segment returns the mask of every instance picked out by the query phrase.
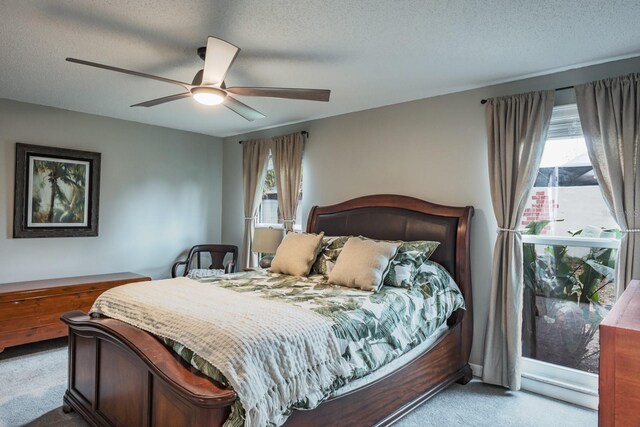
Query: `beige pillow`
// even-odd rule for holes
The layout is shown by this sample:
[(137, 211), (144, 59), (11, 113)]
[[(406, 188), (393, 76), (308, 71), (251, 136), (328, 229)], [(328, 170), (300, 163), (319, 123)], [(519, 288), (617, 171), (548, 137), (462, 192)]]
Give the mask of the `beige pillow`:
[(363, 290), (376, 291), (381, 287), (383, 280), (396, 253), (400, 244), (399, 242), (382, 242), (359, 237), (351, 237), (345, 244), (334, 266), (329, 275), (329, 282), (333, 284), (363, 289)]
[(289, 232), (282, 241), (277, 249), (270, 268), (271, 272), (298, 276), (307, 276), (315, 260), (322, 243), (323, 233), (318, 234)]

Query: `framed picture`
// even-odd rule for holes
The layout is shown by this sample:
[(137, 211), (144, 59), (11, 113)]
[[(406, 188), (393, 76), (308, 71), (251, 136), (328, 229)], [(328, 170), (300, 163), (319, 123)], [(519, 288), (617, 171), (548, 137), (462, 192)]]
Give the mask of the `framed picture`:
[(14, 214), (14, 238), (69, 237), (98, 236), (99, 189), (101, 153), (99, 153), (16, 143)]

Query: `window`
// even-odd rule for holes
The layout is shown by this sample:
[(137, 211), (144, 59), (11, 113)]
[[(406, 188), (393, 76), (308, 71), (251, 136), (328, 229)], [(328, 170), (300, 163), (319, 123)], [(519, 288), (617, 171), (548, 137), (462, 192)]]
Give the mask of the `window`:
[(603, 235), (602, 229), (617, 229), (617, 224), (610, 214), (602, 196), (588, 154), (580, 123), (576, 104), (571, 104), (554, 108), (539, 171), (528, 203), (523, 214), (522, 226), (532, 228), (541, 221), (545, 221), (545, 226), (534, 234), (548, 235), (565, 237), (582, 230), (578, 235), (585, 237), (612, 237), (611, 233)]
[[(267, 171), (261, 204), (260, 204), (256, 218), (257, 224), (261, 226), (271, 226), (283, 224), (283, 219), (278, 207), (278, 196), (276, 183), (275, 170), (274, 171), (272, 156), (269, 156)], [(295, 217), (294, 230), (300, 231), (302, 221), (301, 210), (302, 192), (301, 190)]]
[[(615, 300), (614, 285), (615, 276), (614, 271), (620, 232), (603, 199), (588, 156), (576, 104), (554, 107), (539, 172), (522, 217), (524, 277), (523, 331), (523, 356), (530, 359), (523, 362), (523, 378), (527, 367), (533, 366), (532, 361), (541, 361), (573, 370), (597, 374), (599, 363), (599, 341), (598, 326), (609, 311)], [(533, 368), (542, 377), (550, 370)], [(586, 381), (579, 381), (582, 387)]]

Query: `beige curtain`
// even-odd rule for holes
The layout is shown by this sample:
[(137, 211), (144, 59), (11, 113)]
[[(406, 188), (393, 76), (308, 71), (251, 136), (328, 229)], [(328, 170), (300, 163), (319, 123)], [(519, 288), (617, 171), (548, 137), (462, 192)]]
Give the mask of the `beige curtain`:
[(244, 231), (242, 261), (243, 268), (255, 268), (258, 264), (257, 255), (252, 252), (252, 244), (255, 226), (254, 218), (261, 203), (262, 194), (267, 171), (268, 162), (271, 140), (252, 140), (243, 142), (243, 180), (244, 202)]
[(538, 170), (553, 107), (554, 91), (544, 91), (491, 99), (487, 102), (486, 111), (490, 182), (493, 207), (498, 227), (498, 234), (494, 250), (491, 292), (484, 353), (483, 382), (501, 385), (517, 391), (520, 387), (521, 333), (522, 320), (523, 278), (522, 239), (517, 231), (526, 202)]
[(275, 173), (278, 196), (278, 207), (283, 217), (284, 227), (286, 231), (292, 231), (295, 219), (295, 215), (299, 199), (301, 181), (302, 159), (304, 144), (304, 136), (300, 132), (273, 138), (271, 148)]
[(618, 255), (616, 285), (618, 295), (620, 295), (631, 279), (640, 279), (640, 73), (625, 76), (597, 81), (575, 87), (578, 109), (590, 159), (592, 163), (604, 198), (613, 216), (623, 231), (623, 235)]

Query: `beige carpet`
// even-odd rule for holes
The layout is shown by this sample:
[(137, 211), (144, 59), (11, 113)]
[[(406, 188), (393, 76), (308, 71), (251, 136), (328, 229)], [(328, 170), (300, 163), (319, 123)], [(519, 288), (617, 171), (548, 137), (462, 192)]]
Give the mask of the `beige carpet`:
[[(399, 427), (442, 427), (455, 426), (500, 427), (504, 426), (535, 427), (557, 426), (568, 427), (584, 427), (597, 426), (597, 412), (581, 408), (526, 392), (511, 392), (502, 388), (485, 385), (476, 380), (465, 386), (455, 384), (418, 408), (395, 425)], [(67, 358), (66, 339), (52, 341), (11, 348), (0, 354), (0, 427), (28, 426), (32, 427), (55, 426), (87, 426), (77, 414), (64, 414), (61, 409), (63, 395), (66, 388), (67, 376)]]

